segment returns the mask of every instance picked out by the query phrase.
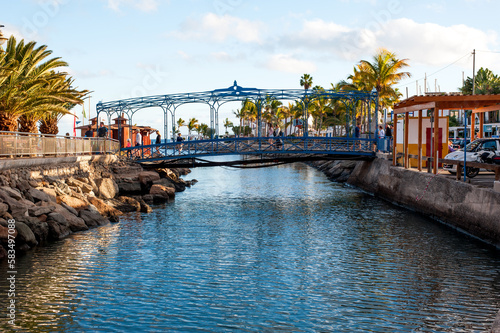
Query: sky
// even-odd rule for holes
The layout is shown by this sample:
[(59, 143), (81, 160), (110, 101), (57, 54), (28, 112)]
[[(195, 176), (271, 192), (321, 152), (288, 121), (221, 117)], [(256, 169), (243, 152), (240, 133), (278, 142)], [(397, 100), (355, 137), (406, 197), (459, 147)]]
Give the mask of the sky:
[[(500, 44), (498, 17), (500, 2), (491, 0), (307, 0), (26, 0), (0, 0), (0, 22), (4, 35), (37, 42), (53, 51), (52, 57), (60, 57), (70, 65), (65, 69), (75, 80), (75, 87), (92, 91), (90, 100), (85, 103), (86, 114), (96, 117), (95, 104), (134, 97), (208, 91), (232, 86), (235, 79), (241, 87), (268, 89), (300, 88), (300, 77), (306, 73), (313, 77), (313, 84), (326, 88), (348, 77), (360, 60), (372, 60), (373, 55), (382, 47), (394, 52), (399, 59), (408, 59), (411, 77), (397, 85), (404, 97), (424, 92), (424, 79), (427, 75), (427, 91), (454, 92), (461, 86), (463, 77), (472, 77), (474, 49), (476, 71), (482, 66), (500, 75)], [(140, 111), (134, 118), (134, 124), (163, 129), (163, 111), (157, 107)], [(189, 104), (178, 109), (175, 117), (187, 120), (193, 117), (209, 125), (209, 108), (202, 104)], [(241, 107), (237, 102), (224, 105), (219, 112), (219, 123), (227, 118), (237, 124), (233, 111)], [(73, 132), (73, 117), (65, 116), (60, 124), (60, 133)], [(74, 111), (80, 121), (87, 124), (89, 119), (82, 119), (82, 106), (75, 106)]]

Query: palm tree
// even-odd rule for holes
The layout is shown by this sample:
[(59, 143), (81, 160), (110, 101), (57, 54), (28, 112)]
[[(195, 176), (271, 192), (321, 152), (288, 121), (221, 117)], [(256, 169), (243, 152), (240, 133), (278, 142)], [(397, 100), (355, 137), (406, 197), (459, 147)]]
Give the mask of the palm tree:
[(395, 54), (385, 49), (380, 49), (377, 54), (373, 57), (373, 63), (362, 59), (358, 65), (358, 74), (359, 80), (363, 81), (365, 86), (369, 91), (375, 88), (378, 93), (380, 109), (387, 107), (392, 107), (393, 103), (397, 102), (401, 94), (392, 87), (403, 79), (411, 77), (410, 73), (401, 71), (403, 68), (408, 67), (408, 59), (397, 59)]
[(185, 121), (181, 118), (179, 118), (177, 122), (177, 131), (180, 131), (180, 128), (184, 126), (186, 126), (186, 125)]
[(229, 127), (233, 127), (233, 123), (231, 121), (230, 122), (228, 118), (226, 118), (223, 123), (224, 128), (225, 126), (225, 132), (227, 136), (228, 133), (227, 128)]
[(207, 136), (208, 130), (209, 128), (207, 124), (203, 123), (201, 123), (198, 128), (199, 133), (200, 133), (205, 137)]
[(187, 126), (188, 130), (188, 134), (190, 137), (192, 130), (195, 130), (198, 126), (198, 121), (197, 119), (193, 117), (194, 118), (190, 118), (188, 123)]
[(81, 91), (71, 88), (71, 79), (65, 72), (54, 72), (58, 68), (67, 66), (67, 63), (57, 58), (45, 59), (52, 54), (45, 45), (35, 48), (36, 42), (24, 43), (24, 39), (18, 43), (12, 35), (9, 40), (4, 54), (0, 59), (0, 66), (2, 70), (0, 76), (0, 130), (7, 131), (16, 131), (18, 127), (18, 118), (24, 115), (28, 115), (23, 120), (25, 127), (31, 130), (35, 130), (34, 124), (40, 119), (40, 114), (48, 112), (69, 112), (64, 106), (68, 103), (83, 104), (82, 97), (86, 95), (89, 91)]
[(242, 131), (241, 130), (243, 125), (243, 121), (245, 116), (245, 112), (242, 107), (242, 109), (238, 109), (235, 111), (233, 111), (233, 113), (239, 120), (239, 129), (238, 133), (234, 132), (234, 126), (233, 128), (233, 132), (239, 137)]
[(300, 86), (304, 87), (305, 90), (307, 90), (312, 86), (313, 80), (312, 76), (308, 75), (310, 74), (305, 74), (301, 77), (300, 82)]

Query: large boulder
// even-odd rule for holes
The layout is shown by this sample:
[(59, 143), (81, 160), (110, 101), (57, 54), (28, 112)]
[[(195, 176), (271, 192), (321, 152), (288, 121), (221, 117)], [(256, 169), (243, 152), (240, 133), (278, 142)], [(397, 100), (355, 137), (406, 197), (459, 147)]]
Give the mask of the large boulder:
[[(0, 225), (0, 243), (4, 243), (6, 244), (8, 243), (9, 233), (9, 228), (4, 226)], [(13, 235), (10, 237), (17, 237), (17, 230), (14, 229), (14, 232), (10, 234)]]
[(22, 198), (21, 192), (16, 189), (11, 188), (6, 186), (4, 186), (0, 188), (5, 193), (12, 198), (13, 198), (16, 200), (21, 200)]
[(66, 182), (69, 186), (73, 186), (78, 188), (84, 193), (89, 193), (93, 191), (93, 187), (87, 183), (85, 183), (79, 180), (78, 180), (71, 177), (67, 179)]
[[(54, 212), (60, 215), (65, 219), (67, 227), (73, 232), (88, 230), (88, 227), (85, 221), (79, 217), (76, 216), (72, 213), (63, 207), (58, 205), (54, 211)], [(48, 218), (51, 218), (52, 213), (48, 215)]]
[(50, 202), (48, 201), (56, 202), (56, 198), (57, 194), (55, 190), (50, 188), (47, 188), (42, 187), (38, 188), (31, 188), (29, 191), (30, 195), (34, 198), (35, 202), (39, 201), (43, 201)]
[(86, 209), (89, 205), (84, 201), (80, 199), (67, 195), (62, 195), (57, 197), (57, 203), (59, 204), (64, 203), (70, 207), (78, 211), (82, 209)]
[(142, 191), (141, 184), (138, 180), (133, 180), (129, 178), (123, 178), (119, 180), (118, 179), (117, 184), (119, 189), (119, 193), (122, 195), (131, 194), (140, 194)]
[(53, 204), (50, 205), (38, 206), (39, 205), (30, 207), (28, 209), (29, 216), (37, 217), (48, 214), (55, 210), (56, 206)]
[(130, 212), (139, 211), (141, 210), (141, 205), (139, 201), (134, 198), (125, 196), (121, 196), (116, 199), (118, 200), (114, 202), (116, 208), (121, 210), (124, 211)]
[(160, 176), (157, 172), (153, 171), (144, 171), (140, 173), (138, 177), (141, 184), (146, 184), (144, 185), (151, 184), (156, 180), (160, 180)]
[(7, 204), (3, 203), (0, 202), (0, 216), (2, 216), (8, 211), (9, 207)]
[(21, 222), (16, 222), (15, 225), (16, 229), (18, 233), (16, 239), (20, 244), (24, 243), (31, 247), (38, 245), (38, 241), (36, 239), (35, 235), (32, 231), (25, 223)]
[(26, 216), (28, 211), (28, 206), (19, 201), (18, 201), (10, 196), (2, 189), (0, 189), (0, 201), (2, 201), (9, 206), (9, 211), (12, 216), (17, 217), (22, 216)]
[[(49, 220), (45, 223), (47, 223), (49, 232), (49, 240), (58, 240), (62, 239), (66, 237), (71, 233), (68, 227), (60, 224), (53, 220)], [(58, 214), (56, 213), (51, 213), (54, 214)]]
[(47, 223), (41, 221), (37, 218), (31, 217), (24, 217), (18, 222), (22, 222), (26, 224), (31, 230), (35, 236), (36, 239), (39, 244), (46, 242), (48, 238), (48, 234), (49, 232)]
[(153, 184), (151, 188), (149, 193), (153, 195), (160, 195), (165, 197), (169, 199), (171, 199), (175, 198), (175, 188), (162, 185), (158, 184)]
[(81, 210), (79, 213), (79, 217), (84, 220), (88, 227), (94, 227), (107, 224), (109, 221), (103, 217), (97, 212), (99, 211), (95, 211), (88, 209), (84, 209), (86, 210)]
[(119, 192), (119, 190), (118, 186), (114, 180), (110, 178), (100, 178), (95, 181), (95, 182), (97, 189), (97, 193), (99, 197), (106, 199), (111, 199), (115, 197)]
[(123, 215), (123, 212), (107, 204), (102, 200), (98, 198), (94, 197), (89, 197), (88, 199), (91, 204), (98, 210), (99, 214), (106, 217), (117, 216)]

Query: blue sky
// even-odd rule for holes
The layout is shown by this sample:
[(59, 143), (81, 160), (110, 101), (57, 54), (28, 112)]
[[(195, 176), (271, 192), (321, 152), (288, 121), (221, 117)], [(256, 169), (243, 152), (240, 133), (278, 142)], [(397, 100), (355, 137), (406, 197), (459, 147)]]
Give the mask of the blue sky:
[[(300, 76), (305, 73), (313, 75), (313, 84), (327, 88), (351, 74), (353, 68), (361, 59), (370, 60), (378, 48), (383, 47), (409, 60), (412, 77), (399, 85), (403, 94), (415, 95), (417, 79), (422, 92), (426, 73), (428, 90), (457, 91), (463, 76), (472, 76), (472, 50), (477, 49), (476, 68), (487, 67), (500, 75), (500, 53), (498, 19), (500, 3), (492, 0), (386, 0), (334, 0), (330, 1), (308, 0), (104, 0), (1, 0), (0, 20), (4, 33), (47, 45), (58, 56), (70, 64), (66, 70), (75, 78), (78, 87), (92, 91), (91, 112), (95, 117), (95, 103), (140, 96), (212, 90), (231, 86), (235, 79), (240, 86), (272, 89), (299, 88)], [(194, 116), (202, 122), (209, 123), (209, 109), (203, 105), (190, 105), (179, 108), (177, 116), (186, 120)], [(163, 129), (163, 115), (159, 109), (145, 109), (133, 122)], [(227, 117), (237, 123), (232, 111), (240, 107), (238, 103), (231, 103), (220, 110), (220, 122)], [(61, 122), (61, 133), (72, 131), (72, 120), (68, 116)], [(81, 117), (81, 107), (77, 106), (74, 111)]]

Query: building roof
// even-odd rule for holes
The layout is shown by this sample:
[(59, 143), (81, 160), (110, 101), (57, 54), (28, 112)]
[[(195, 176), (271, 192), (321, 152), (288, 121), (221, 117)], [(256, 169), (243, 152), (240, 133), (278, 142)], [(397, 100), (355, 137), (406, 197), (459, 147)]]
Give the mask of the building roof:
[(484, 95), (465, 95), (458, 93), (427, 93), (426, 95), (420, 96), (413, 96), (402, 101), (394, 105), (394, 113), (398, 114), (435, 108), (442, 110), (457, 110), (462, 109), (469, 110), (473, 110), (473, 112), (482, 112), (500, 110), (500, 94)]

